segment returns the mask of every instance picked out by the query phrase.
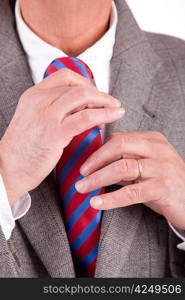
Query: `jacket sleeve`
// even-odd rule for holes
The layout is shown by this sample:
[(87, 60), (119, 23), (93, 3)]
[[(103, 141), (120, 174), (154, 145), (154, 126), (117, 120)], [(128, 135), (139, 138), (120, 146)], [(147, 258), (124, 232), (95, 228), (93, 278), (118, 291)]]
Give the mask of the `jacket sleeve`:
[(179, 237), (174, 233), (172, 229), (169, 228), (169, 254), (170, 268), (171, 274), (173, 278), (185, 278), (185, 253), (184, 251), (177, 248), (177, 246), (181, 241)]
[(17, 272), (16, 272), (14, 260), (11, 252), (9, 248), (8, 243), (5, 238), (4, 234), (0, 226), (0, 278), (16, 278), (17, 276)]

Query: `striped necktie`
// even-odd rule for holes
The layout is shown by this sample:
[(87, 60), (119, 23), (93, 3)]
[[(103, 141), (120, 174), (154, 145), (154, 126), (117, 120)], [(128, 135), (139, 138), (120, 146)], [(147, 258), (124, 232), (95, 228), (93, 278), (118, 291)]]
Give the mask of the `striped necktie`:
[[(102, 144), (99, 128), (96, 127), (86, 131), (75, 137), (73, 139), (69, 145), (65, 148), (61, 158), (56, 167), (56, 178), (58, 186), (65, 226), (76, 271), (76, 277), (93, 277), (95, 272), (96, 263), (99, 243), (100, 230), (102, 215), (102, 211), (96, 210), (90, 206), (89, 202), (92, 196), (104, 193), (104, 188), (96, 190), (90, 193), (82, 194), (78, 193), (74, 186), (76, 182), (83, 178), (80, 174), (80, 167), (92, 153), (98, 149)], [(93, 81), (93, 76), (91, 71), (87, 65), (82, 61), (73, 57), (62, 57), (54, 60), (49, 66), (44, 74), (44, 78), (62, 68), (68, 68)]]

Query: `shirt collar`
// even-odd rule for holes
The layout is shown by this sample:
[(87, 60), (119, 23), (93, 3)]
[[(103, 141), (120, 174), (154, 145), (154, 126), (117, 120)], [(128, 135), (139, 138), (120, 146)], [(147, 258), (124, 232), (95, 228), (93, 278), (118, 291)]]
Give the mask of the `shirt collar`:
[[(17, 29), (21, 43), (27, 56), (29, 65), (31, 70), (33, 80), (35, 84), (39, 82), (43, 79), (43, 75), (46, 69), (51, 62), (58, 57), (66, 57), (67, 55), (61, 50), (51, 45), (44, 41), (33, 32), (26, 24), (23, 19), (21, 15), (20, 9), (19, 0), (16, 1), (15, 11), (16, 23)], [(78, 56), (82, 60), (88, 65), (92, 72), (94, 76), (95, 81), (97, 85), (99, 76), (101, 76), (100, 70), (104, 65), (109, 64), (113, 54), (113, 48), (115, 41), (115, 37), (118, 18), (117, 14), (117, 10), (114, 1), (112, 3), (112, 9), (111, 13), (110, 26), (107, 32), (93, 45)]]

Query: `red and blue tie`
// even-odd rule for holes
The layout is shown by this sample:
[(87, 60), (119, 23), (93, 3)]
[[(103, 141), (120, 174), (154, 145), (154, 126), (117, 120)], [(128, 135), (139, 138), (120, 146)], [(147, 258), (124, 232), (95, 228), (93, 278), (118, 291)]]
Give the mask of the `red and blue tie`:
[[(80, 174), (80, 167), (92, 153), (98, 149), (102, 144), (99, 128), (96, 127), (86, 131), (79, 135), (73, 138), (71, 142), (64, 150), (63, 154), (56, 167), (56, 176), (59, 192), (66, 230), (70, 245), (76, 271), (77, 277), (94, 277), (99, 243), (100, 230), (102, 215), (102, 211), (93, 209), (89, 203), (90, 199), (94, 196), (104, 193), (104, 188), (96, 190), (90, 193), (82, 194), (78, 193), (74, 186), (76, 182), (84, 177)], [(93, 80), (93, 76), (91, 71), (85, 63), (79, 59), (72, 57), (62, 57), (54, 60), (49, 66), (44, 74), (44, 78), (64, 67), (72, 70), (90, 80)]]

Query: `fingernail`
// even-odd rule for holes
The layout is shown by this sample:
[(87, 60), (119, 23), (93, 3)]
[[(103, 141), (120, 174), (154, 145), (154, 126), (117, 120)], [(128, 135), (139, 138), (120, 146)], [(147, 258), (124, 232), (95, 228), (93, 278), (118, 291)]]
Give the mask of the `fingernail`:
[(88, 175), (89, 168), (88, 165), (84, 164), (86, 165), (83, 165), (80, 169), (80, 171), (81, 175), (86, 176)]
[(91, 206), (95, 208), (97, 208), (103, 204), (103, 199), (99, 197), (95, 197), (91, 199), (90, 202)]
[(117, 107), (121, 107), (121, 103), (118, 99), (115, 106)]
[(115, 115), (118, 117), (122, 117), (125, 113), (125, 112), (124, 108), (120, 108), (119, 110), (115, 111)]
[(83, 192), (85, 189), (85, 183), (82, 181), (78, 181), (75, 185), (76, 190), (79, 192)]

